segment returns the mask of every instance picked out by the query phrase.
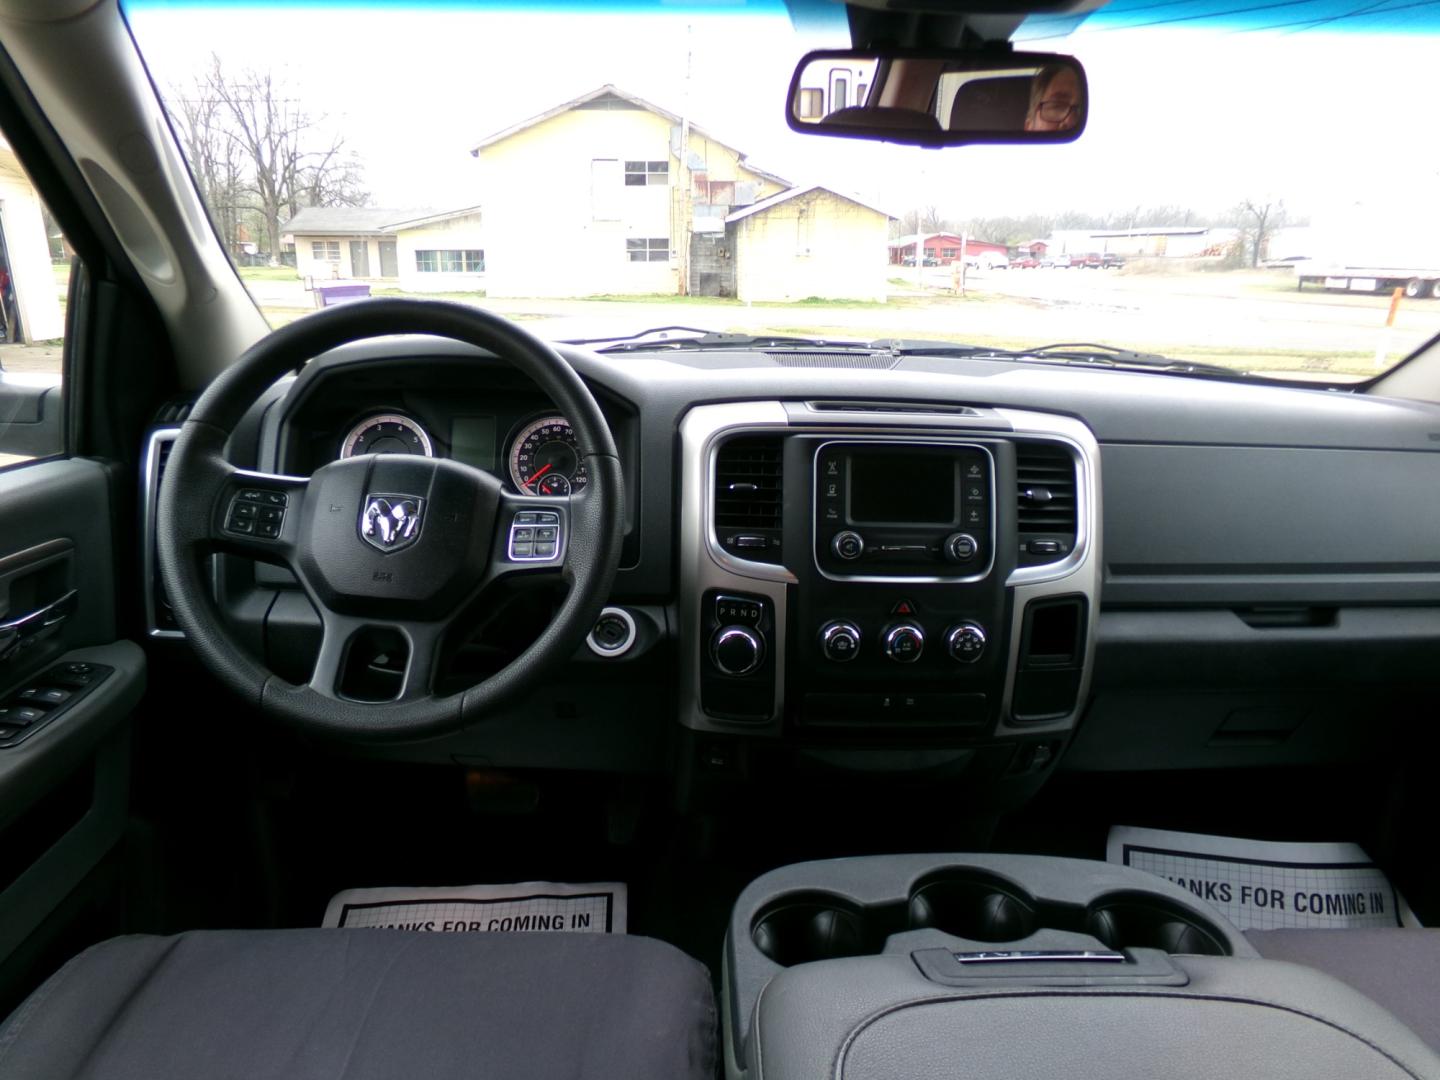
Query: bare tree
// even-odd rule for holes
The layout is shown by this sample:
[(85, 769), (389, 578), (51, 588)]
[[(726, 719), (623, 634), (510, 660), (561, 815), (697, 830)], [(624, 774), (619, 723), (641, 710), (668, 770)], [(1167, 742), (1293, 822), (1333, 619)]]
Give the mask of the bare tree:
[(1258, 268), (1269, 241), (1274, 232), (1284, 224), (1286, 216), (1283, 200), (1271, 198), (1261, 200), (1245, 199), (1235, 208), (1235, 217), (1241, 233), (1242, 241), (1249, 253), (1249, 263), (1252, 268)]
[(257, 216), (272, 262), (279, 257), (281, 224), (305, 206), (362, 206), (368, 202), (358, 158), (346, 149), (343, 137), (324, 131), (322, 120), (305, 109), (287, 87), (269, 72), (248, 69), (233, 73), (224, 69), (218, 56), (212, 55), (210, 67), (190, 90), (171, 96), (178, 105), (173, 114), (201, 190), (218, 229), (229, 243), (235, 239), (235, 226), (248, 210)]
[(169, 95), (172, 119), (201, 196), (216, 231), (227, 246), (236, 242), (241, 218), (249, 208), (248, 191), (239, 145), (231, 134), (220, 102), (201, 85)]

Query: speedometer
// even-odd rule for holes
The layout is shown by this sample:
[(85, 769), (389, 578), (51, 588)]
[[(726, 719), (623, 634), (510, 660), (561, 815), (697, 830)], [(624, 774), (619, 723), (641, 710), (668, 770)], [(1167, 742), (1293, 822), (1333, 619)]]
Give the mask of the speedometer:
[(339, 457), (344, 459), (367, 454), (409, 454), (433, 457), (433, 445), (426, 430), (409, 417), (397, 414), (383, 414), (366, 418), (351, 429), (342, 442)]
[(535, 495), (562, 496), (583, 489), (588, 481), (586, 467), (579, 457), (576, 439), (572, 426), (566, 418), (557, 415), (539, 418), (525, 425), (514, 437), (509, 453), (509, 468), (511, 479), (522, 494)]

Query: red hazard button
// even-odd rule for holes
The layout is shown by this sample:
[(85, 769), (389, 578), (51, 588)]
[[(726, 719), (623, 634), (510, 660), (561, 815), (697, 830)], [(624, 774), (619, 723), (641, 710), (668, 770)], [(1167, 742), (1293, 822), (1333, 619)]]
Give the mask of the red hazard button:
[(908, 599), (902, 599), (892, 608), (891, 615), (915, 615), (917, 610), (914, 603)]

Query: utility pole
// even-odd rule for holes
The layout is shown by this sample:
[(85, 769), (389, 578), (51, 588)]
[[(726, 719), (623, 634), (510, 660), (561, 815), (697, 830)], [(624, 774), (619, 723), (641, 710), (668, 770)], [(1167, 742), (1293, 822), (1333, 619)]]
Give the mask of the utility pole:
[(917, 288), (923, 289), (924, 285), (923, 275), (924, 259), (923, 208), (917, 205), (916, 218), (915, 253), (916, 281)]
[(684, 91), (682, 98), (682, 117), (678, 175), (682, 186), (680, 196), (680, 232), (678, 253), (679, 271), (679, 295), (689, 295), (689, 278), (692, 225), (691, 219), (692, 181), (689, 164), (689, 114), (693, 53), (691, 38), (693, 27), (687, 24), (687, 49)]

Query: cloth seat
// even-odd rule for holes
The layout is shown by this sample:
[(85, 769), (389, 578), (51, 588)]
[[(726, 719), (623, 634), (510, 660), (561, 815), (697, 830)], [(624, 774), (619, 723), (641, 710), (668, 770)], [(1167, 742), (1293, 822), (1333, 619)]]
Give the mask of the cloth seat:
[(1435, 1051), (1440, 1054), (1440, 929), (1298, 929), (1246, 931), (1246, 937), (1263, 958), (1289, 962), (1315, 968), (1349, 985), (1394, 1015)]
[(713, 1080), (716, 1066), (716, 1017), (711, 983), (704, 967), (667, 944), (646, 938), (568, 933), (497, 934), (325, 929), (278, 931), (201, 931), (171, 937), (133, 936), (106, 941), (77, 956), (37, 990), (0, 1029), (0, 1076), (13, 1080), (447, 1080), (463, 1077), (490, 1080)]

